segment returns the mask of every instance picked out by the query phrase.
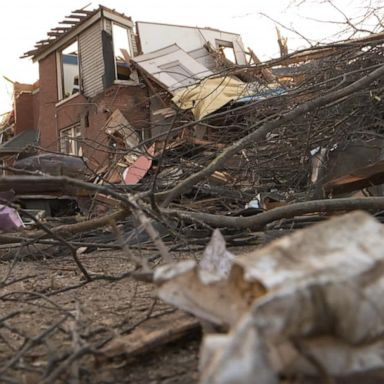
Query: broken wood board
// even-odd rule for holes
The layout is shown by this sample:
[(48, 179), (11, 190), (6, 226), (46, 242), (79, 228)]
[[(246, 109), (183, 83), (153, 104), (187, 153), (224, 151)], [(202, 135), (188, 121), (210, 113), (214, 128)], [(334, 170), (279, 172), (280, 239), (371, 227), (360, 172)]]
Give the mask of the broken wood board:
[(123, 355), (133, 357), (181, 338), (194, 331), (198, 330), (200, 326), (199, 320), (192, 316), (184, 312), (178, 310), (156, 317), (150, 318), (139, 325), (130, 333), (126, 335), (116, 337), (103, 347), (100, 351), (104, 356), (101, 359), (103, 360)]
[(364, 167), (358, 168), (354, 170), (348, 174), (342, 176), (334, 179), (326, 183), (323, 187), (324, 191), (327, 193), (337, 194), (348, 193), (375, 185), (379, 185), (384, 183), (384, 159), (371, 165)]
[(104, 125), (104, 129), (107, 134), (111, 136), (116, 136), (122, 138), (128, 150), (128, 148), (132, 149), (137, 147), (139, 143), (139, 139), (134, 129), (118, 108), (112, 114)]

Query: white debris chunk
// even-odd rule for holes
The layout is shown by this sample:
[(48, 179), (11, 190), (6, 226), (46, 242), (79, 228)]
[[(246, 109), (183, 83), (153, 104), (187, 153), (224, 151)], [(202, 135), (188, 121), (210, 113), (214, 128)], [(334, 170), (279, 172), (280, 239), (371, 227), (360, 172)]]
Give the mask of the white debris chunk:
[[(369, 214), (361, 212), (354, 212), (305, 229), (275, 241), (260, 249), (236, 257), (229, 272), (221, 275), (221, 280), (207, 285), (199, 276), (198, 267), (164, 283), (159, 290), (176, 283), (173, 288), (179, 298), (170, 302), (200, 317), (230, 327), (227, 334), (206, 336), (203, 342), (200, 362), (201, 374), (201, 383), (242, 384), (258, 382), (268, 384), (278, 383), (278, 375), (321, 376), (320, 366), (331, 376), (344, 377), (359, 373), (371, 373), (378, 370), (384, 371), (384, 343), (381, 337), (384, 331), (384, 301), (381, 296), (384, 289), (384, 227)], [(208, 253), (223, 254), (223, 246), (214, 247)], [(212, 265), (220, 270), (219, 263), (214, 261)], [(169, 295), (165, 294), (166, 288), (162, 296), (166, 301)], [(216, 270), (208, 263), (211, 272)]]
[(227, 278), (231, 269), (233, 260), (234, 260), (234, 255), (227, 250), (226, 247), (225, 240), (219, 229), (215, 229), (213, 233), (210, 241), (204, 251), (203, 257), (199, 265), (201, 271), (205, 271), (217, 277), (218, 280), (225, 278)]

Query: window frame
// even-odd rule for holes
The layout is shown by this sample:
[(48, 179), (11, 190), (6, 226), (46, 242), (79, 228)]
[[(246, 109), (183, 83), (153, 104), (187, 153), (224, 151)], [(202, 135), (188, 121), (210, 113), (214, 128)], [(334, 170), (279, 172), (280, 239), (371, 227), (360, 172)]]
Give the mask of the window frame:
[(117, 82), (126, 82), (131, 80), (120, 79), (118, 78), (117, 65), (115, 46), (114, 26), (116, 26), (125, 29), (127, 34), (128, 46), (128, 53), (130, 57), (133, 57), (133, 47), (131, 39), (132, 38), (131, 33), (131, 27), (120, 23), (113, 20), (111, 20), (111, 24), (112, 46), (113, 51), (114, 67), (114, 75), (115, 73), (114, 81)]
[[(80, 59), (81, 61), (80, 49), (80, 45), (78, 36), (71, 40), (64, 46), (56, 51), (57, 76), (57, 80), (58, 100), (60, 102), (67, 100), (78, 95), (82, 93), (81, 80)], [(79, 91), (66, 97), (64, 95), (64, 79), (63, 56), (62, 52), (71, 45), (76, 42), (77, 44), (77, 53), (78, 51), (77, 60), (78, 86)]]
[(215, 44), (217, 49), (222, 49), (224, 55), (227, 60), (232, 61), (232, 60), (225, 55), (225, 49), (231, 49), (231, 53), (233, 56), (234, 61), (232, 62), (235, 64), (237, 64), (237, 59), (236, 55), (235, 48), (233, 41), (219, 39), (215, 39)]
[[(76, 123), (71, 125), (67, 127), (60, 129), (59, 134), (59, 146), (60, 152), (68, 155), (77, 156), (81, 157), (83, 154), (83, 150), (81, 145), (82, 135), (81, 125), (79, 121)], [(69, 143), (70, 149), (67, 153), (67, 147)], [(70, 132), (70, 135), (66, 134), (66, 132)]]

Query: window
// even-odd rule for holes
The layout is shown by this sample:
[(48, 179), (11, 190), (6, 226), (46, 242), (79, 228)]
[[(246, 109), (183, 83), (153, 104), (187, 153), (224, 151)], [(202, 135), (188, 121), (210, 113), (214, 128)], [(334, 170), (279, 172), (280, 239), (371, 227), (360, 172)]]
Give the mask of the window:
[(64, 99), (80, 91), (79, 80), (79, 60), (78, 45), (78, 41), (76, 40), (59, 52), (59, 77), (58, 81), (59, 87), (59, 99)]
[(131, 50), (129, 42), (129, 29), (120, 25), (113, 23), (112, 28), (113, 44), (115, 64), (115, 78), (118, 80), (129, 80), (130, 72), (129, 66), (128, 62), (131, 55)]
[(82, 156), (81, 137), (81, 131), (80, 124), (78, 123), (70, 127), (60, 130), (60, 151), (69, 155)]
[(215, 40), (216, 44), (216, 47), (222, 52), (226, 59), (227, 59), (233, 63), (236, 63), (236, 59), (234, 50), (233, 43), (229, 41), (221, 40), (217, 39)]

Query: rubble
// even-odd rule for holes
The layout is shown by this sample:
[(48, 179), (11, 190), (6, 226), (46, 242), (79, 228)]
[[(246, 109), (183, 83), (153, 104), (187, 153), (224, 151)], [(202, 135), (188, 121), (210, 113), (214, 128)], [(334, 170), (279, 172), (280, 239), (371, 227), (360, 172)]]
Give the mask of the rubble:
[[(118, 382), (148, 355), (180, 346), (191, 357), (192, 382), (197, 382), (197, 358), (199, 354), (200, 383), (211, 383), (263, 383), (294, 382), (333, 382), (377, 378), (383, 371), (380, 315), (382, 224), (384, 220), (383, 173), (383, 32), (289, 53), (286, 38), (277, 30), (281, 57), (261, 63), (254, 50), (244, 48), (240, 35), (215, 29), (133, 21), (130, 17), (101, 5), (96, 10), (76, 10), (24, 55), (39, 63), (40, 79), (33, 85), (14, 83), (14, 109), (0, 120), (0, 194), (0, 339), (0, 381), (13, 383), (30, 373), (36, 382), (101, 382), (92, 364), (99, 363), (106, 382)], [(144, 301), (137, 292), (145, 290)], [(23, 327), (35, 324), (27, 333)], [(103, 312), (100, 322), (94, 315)], [(159, 286), (158, 297), (153, 282)]]

